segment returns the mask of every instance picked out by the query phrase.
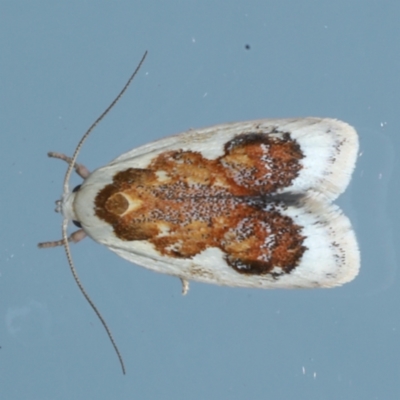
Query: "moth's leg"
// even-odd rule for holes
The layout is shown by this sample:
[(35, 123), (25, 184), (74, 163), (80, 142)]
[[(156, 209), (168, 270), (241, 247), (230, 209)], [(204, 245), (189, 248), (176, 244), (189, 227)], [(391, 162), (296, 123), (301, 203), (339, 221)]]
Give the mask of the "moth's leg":
[[(83, 229), (79, 229), (71, 234), (68, 238), (68, 242), (71, 242), (76, 243), (80, 241), (86, 237), (86, 233)], [(65, 245), (63, 240), (59, 240), (57, 241), (43, 242), (38, 244), (39, 249), (40, 248), (48, 248), (61, 246)]]
[(188, 293), (189, 289), (189, 281), (183, 278), (180, 278), (182, 286), (182, 295), (186, 295)]
[[(90, 175), (90, 171), (83, 165), (82, 164), (74, 163), (74, 168), (77, 174), (84, 179), (85, 179)], [(71, 157), (66, 156), (65, 154), (54, 152), (50, 152), (49, 151), (48, 156), (52, 158), (56, 158), (64, 161), (70, 164), (72, 161)]]

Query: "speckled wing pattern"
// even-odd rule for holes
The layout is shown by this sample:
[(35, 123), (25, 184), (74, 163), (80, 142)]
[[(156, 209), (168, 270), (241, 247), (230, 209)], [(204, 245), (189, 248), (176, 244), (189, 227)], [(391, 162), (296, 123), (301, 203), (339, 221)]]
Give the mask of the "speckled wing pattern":
[(358, 139), (355, 130), (346, 123), (332, 119), (310, 118), (293, 119), (268, 119), (219, 125), (199, 130), (192, 130), (145, 145), (124, 154), (106, 166), (93, 172), (70, 199), (75, 217), (88, 235), (129, 261), (159, 272), (173, 275), (185, 280), (193, 280), (222, 285), (267, 288), (296, 288), (333, 287), (350, 281), (357, 275), (360, 263), (357, 242), (349, 220), (332, 201), (348, 186), (354, 168), (358, 150)]

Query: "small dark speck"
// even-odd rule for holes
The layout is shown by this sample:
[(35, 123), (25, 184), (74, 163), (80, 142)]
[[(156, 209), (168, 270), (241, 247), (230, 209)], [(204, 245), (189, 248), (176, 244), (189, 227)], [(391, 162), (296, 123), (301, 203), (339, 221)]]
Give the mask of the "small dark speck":
[(249, 44), (246, 44), (245, 47), (246, 50), (250, 50), (250, 48), (251, 48)]

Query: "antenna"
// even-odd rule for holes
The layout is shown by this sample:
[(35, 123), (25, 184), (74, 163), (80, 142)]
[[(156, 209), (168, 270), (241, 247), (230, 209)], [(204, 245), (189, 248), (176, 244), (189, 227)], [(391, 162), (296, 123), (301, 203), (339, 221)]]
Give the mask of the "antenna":
[[(77, 284), (81, 292), (96, 314), (104, 328), (119, 359), (123, 374), (126, 374), (125, 366), (120, 352), (109, 328), (106, 322), (97, 308), (85, 290), (77, 274), (72, 258), (69, 245), (69, 241), (76, 242), (85, 237), (85, 232), (81, 229), (75, 232), (69, 238), (67, 233), (68, 219), (64, 217), (62, 225), (62, 240), (50, 242), (38, 243), (39, 248), (46, 248), (60, 246), (64, 246), (70, 269)], [(76, 163), (78, 155), (83, 145), (87, 138), (100, 121), (104, 118), (120, 99), (131, 83), (141, 67), (147, 55), (147, 50), (135, 70), (123, 88), (112, 102), (98, 118), (94, 122), (84, 134), (78, 144), (71, 158), (58, 153), (48, 153), (49, 157), (58, 158), (64, 160), (69, 164), (65, 175), (63, 187), (63, 199), (69, 194), (69, 181), (73, 167), (78, 174), (84, 178), (88, 176), (89, 172), (81, 165)], [(60, 211), (60, 203), (58, 200), (57, 205), (57, 210)]]

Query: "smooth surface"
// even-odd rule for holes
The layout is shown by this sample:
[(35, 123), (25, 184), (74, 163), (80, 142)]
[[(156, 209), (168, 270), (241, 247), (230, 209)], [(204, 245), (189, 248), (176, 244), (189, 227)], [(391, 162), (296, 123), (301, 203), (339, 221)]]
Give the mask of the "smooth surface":
[[(396, 1), (278, 1), (252, 0), (152, 1), (105, 2), (83, 1), (40, 2), (5, 1), (0, 4), (0, 123), (1, 203), (0, 322), (0, 397), (8, 400), (31, 399), (310, 399), (399, 399), (400, 393), (400, 282), (398, 274), (400, 164), (397, 155), (400, 148), (399, 94), (400, 90), (400, 3)], [(136, 66), (146, 48), (150, 55), (128, 92), (87, 141), (79, 158), (90, 170), (103, 165), (129, 149), (170, 134), (225, 122), (265, 118), (312, 116), (339, 118), (356, 127), (360, 137), (360, 155), (350, 188), (337, 201), (352, 221), (361, 248), (361, 272), (354, 282), (337, 289), (304, 291), (233, 289), (192, 283), (189, 294), (182, 298), (180, 281), (130, 264), (88, 239), (71, 248), (83, 284), (108, 322), (125, 359), (127, 375), (123, 376), (104, 330), (72, 280), (63, 249), (37, 250), (36, 242), (61, 238), (61, 217), (53, 212), (54, 202), (60, 197), (66, 164), (45, 157), (49, 149), (71, 154), (82, 134), (112, 100)], [(79, 177), (73, 176), (73, 184), (79, 184)]]

